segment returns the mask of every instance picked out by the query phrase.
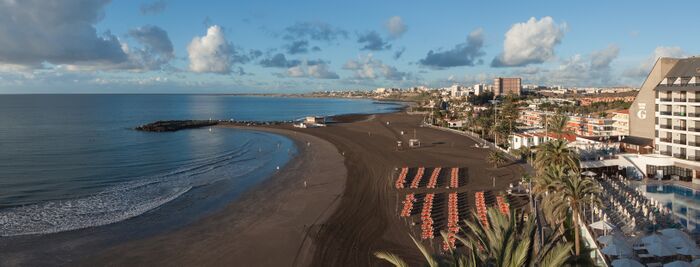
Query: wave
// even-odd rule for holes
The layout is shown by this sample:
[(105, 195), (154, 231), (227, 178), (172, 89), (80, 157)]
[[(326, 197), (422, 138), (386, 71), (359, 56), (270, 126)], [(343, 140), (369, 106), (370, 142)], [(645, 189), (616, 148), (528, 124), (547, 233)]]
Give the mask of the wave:
[(261, 143), (247, 141), (238, 149), (217, 155), (191, 161), (184, 164), (182, 168), (160, 175), (140, 178), (113, 186), (95, 194), (73, 199), (57, 200), (15, 207), (0, 209), (0, 237), (37, 234), (46, 234), (81, 229), (110, 224), (138, 216), (163, 205), (181, 196), (196, 187), (213, 183), (222, 180), (242, 176), (269, 165), (269, 158), (265, 156), (275, 151), (271, 146), (263, 150), (261, 146), (253, 149), (253, 145)]

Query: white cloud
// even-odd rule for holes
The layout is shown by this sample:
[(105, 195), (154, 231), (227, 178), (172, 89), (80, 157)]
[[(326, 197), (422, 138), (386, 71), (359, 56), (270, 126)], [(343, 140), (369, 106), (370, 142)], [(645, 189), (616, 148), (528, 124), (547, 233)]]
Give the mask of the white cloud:
[(516, 74), (528, 77), (529, 82), (533, 82), (549, 84), (556, 84), (570, 86), (608, 86), (613, 81), (612, 74), (611, 64), (619, 56), (619, 48), (615, 45), (610, 45), (603, 49), (591, 52), (588, 56), (577, 54), (567, 59), (562, 60), (557, 68), (547, 69), (531, 66), (526, 66), (516, 70)]
[(311, 62), (304, 60), (301, 64), (287, 69), (286, 75), (289, 77), (293, 77), (300, 78), (304, 77), (322, 79), (338, 79), (339, 75), (329, 69), (327, 64), (320, 62)]
[(411, 77), (408, 73), (399, 71), (395, 67), (385, 64), (380, 60), (374, 59), (372, 54), (368, 54), (367, 56), (358, 58), (360, 60), (349, 60), (344, 64), (343, 69), (349, 70), (353, 71), (355, 79), (373, 79), (384, 78), (388, 80), (405, 80)]
[(686, 57), (687, 55), (685, 51), (679, 47), (668, 47), (660, 46), (656, 47), (652, 54), (646, 59), (641, 62), (637, 66), (626, 69), (623, 74), (628, 77), (636, 78), (645, 77), (647, 76), (658, 59), (662, 57), (666, 57), (677, 58)]
[(407, 27), (400, 16), (393, 16), (387, 21), (385, 25), (391, 36), (391, 37), (395, 38), (399, 38), (400, 37), (407, 31)]
[(533, 17), (526, 22), (514, 24), (505, 35), (504, 46), (503, 52), (492, 61), (491, 65), (495, 67), (503, 67), (524, 66), (530, 64), (537, 64), (542, 63), (554, 57), (554, 49), (556, 45), (560, 44), (564, 36), (567, 26), (565, 23), (557, 24), (551, 17), (547, 16), (539, 20)]
[(209, 27), (205, 36), (193, 38), (187, 48), (188, 56), (190, 62), (189, 69), (194, 72), (198, 72), (202, 73), (206, 72), (213, 73), (227, 74), (231, 72), (232, 60), (234, 55), (232, 46), (226, 39), (222, 28), (218, 25), (214, 25)]

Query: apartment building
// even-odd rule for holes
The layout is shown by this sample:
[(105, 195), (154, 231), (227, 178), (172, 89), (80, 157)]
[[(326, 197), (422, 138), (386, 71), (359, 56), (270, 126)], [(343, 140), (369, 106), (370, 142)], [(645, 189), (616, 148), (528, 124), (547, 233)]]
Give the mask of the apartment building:
[(613, 135), (620, 136), (625, 136), (629, 135), (629, 111), (630, 110), (627, 109), (623, 110), (619, 110), (612, 112), (613, 128)]
[(518, 95), (518, 97), (521, 93), (521, 78), (506, 78), (500, 77), (494, 79), (493, 90), (495, 96), (503, 96), (511, 94)]
[(614, 135), (614, 131), (613, 120), (608, 118), (592, 118), (576, 116), (569, 116), (569, 120), (567, 123), (567, 128), (571, 131), (577, 135), (582, 136), (610, 136)]

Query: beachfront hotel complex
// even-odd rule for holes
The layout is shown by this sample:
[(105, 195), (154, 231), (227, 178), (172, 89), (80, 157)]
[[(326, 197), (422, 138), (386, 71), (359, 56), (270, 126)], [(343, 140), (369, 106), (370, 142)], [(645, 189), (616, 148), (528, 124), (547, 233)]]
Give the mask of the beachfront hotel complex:
[(658, 177), (671, 176), (678, 179), (700, 183), (700, 58), (693, 57), (684, 59), (666, 58), (660, 58), (656, 63), (644, 82), (635, 100), (632, 104), (629, 111), (629, 125), (630, 135), (654, 140), (654, 154), (640, 156), (635, 161), (648, 177)]

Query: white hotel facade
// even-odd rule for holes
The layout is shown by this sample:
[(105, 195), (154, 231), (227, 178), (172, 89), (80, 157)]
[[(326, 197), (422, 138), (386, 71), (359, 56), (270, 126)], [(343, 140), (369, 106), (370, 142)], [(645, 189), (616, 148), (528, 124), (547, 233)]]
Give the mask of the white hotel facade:
[(658, 60), (643, 84), (635, 100), (630, 108), (629, 117), (630, 121), (629, 128), (631, 136), (653, 139), (654, 154), (641, 155), (631, 159), (647, 177), (657, 177), (672, 178), (700, 183), (700, 58), (691, 57), (682, 59), (662, 58)]

